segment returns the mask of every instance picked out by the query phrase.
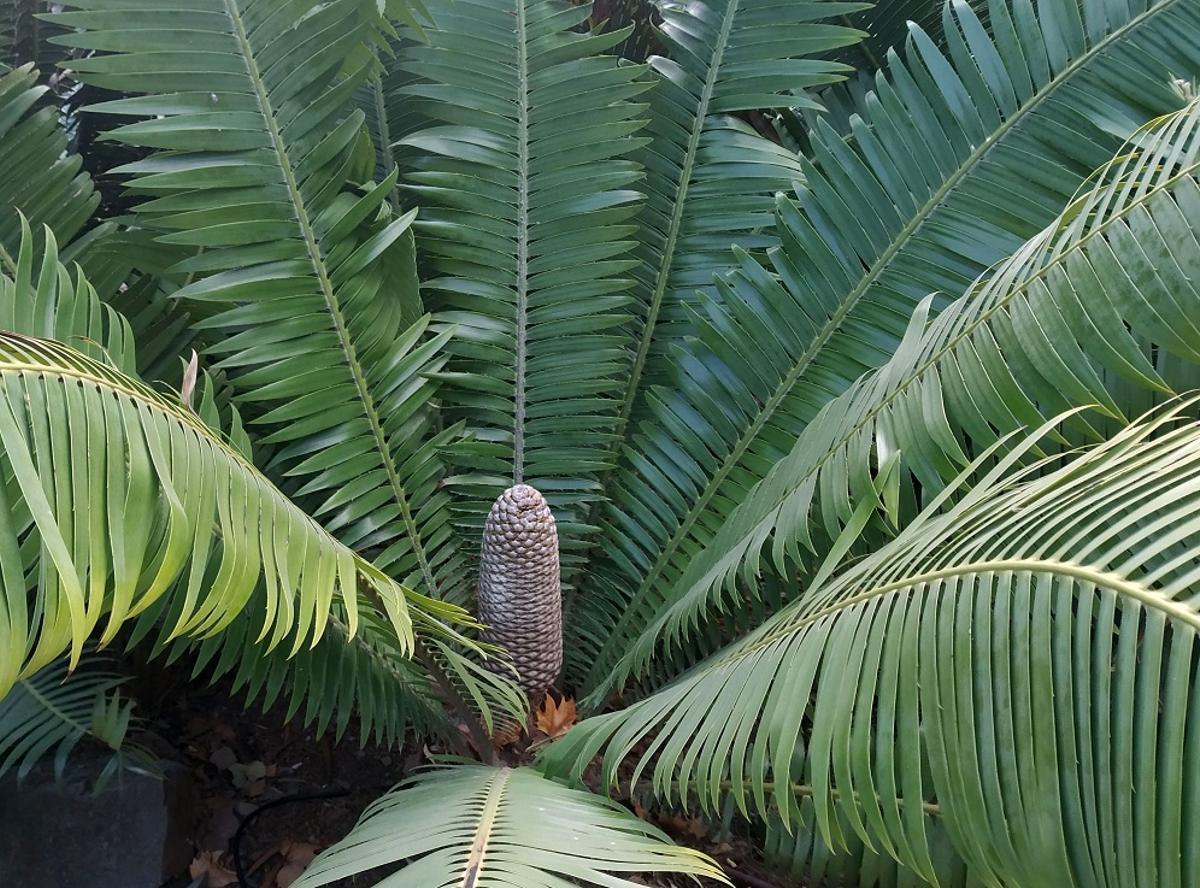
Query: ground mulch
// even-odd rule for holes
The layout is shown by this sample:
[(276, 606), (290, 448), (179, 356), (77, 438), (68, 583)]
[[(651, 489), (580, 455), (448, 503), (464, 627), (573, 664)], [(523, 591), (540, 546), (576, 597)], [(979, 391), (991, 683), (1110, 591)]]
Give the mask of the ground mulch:
[[(208, 888), (239, 886), (234, 846), (248, 880), (243, 888), (287, 888), (315, 854), (347, 834), (367, 805), (443, 750), (412, 745), (400, 750), (362, 744), (353, 723), (338, 743), (285, 721), (283, 706), (265, 712), (246, 710), (223, 682), (210, 688), (191, 682), (186, 667), (151, 667), (138, 680), (139, 711), (148, 718), (160, 752), (182, 764), (191, 777), (189, 835), (193, 853), (191, 869), (166, 883), (162, 888), (205, 888), (199, 877), (204, 876)], [(734, 884), (743, 888), (795, 888), (799, 883), (771, 874), (746, 836), (714, 833), (704, 821), (681, 812), (644, 809), (618, 788), (615, 797), (682, 843), (706, 851), (725, 866)], [(660, 873), (631, 876), (632, 880), (656, 888), (681, 888), (698, 884), (693, 880)], [(366, 888), (379, 882), (392, 869), (382, 868), (336, 883), (341, 888)]]

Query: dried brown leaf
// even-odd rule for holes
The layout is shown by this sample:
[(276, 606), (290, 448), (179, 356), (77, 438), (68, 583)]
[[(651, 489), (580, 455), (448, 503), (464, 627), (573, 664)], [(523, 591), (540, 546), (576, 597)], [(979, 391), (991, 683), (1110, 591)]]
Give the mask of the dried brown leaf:
[(286, 861), (275, 875), (275, 885), (279, 888), (287, 888), (300, 877), (315, 857), (317, 849), (314, 845), (298, 842), (283, 842), (280, 849)]
[(225, 888), (236, 885), (238, 881), (235, 873), (222, 863), (222, 851), (200, 851), (189, 866), (189, 874), (194, 879), (205, 877), (205, 885), (209, 888)]
[(181, 389), (181, 400), (190, 410), (193, 405), (193, 396), (198, 376), (198, 357), (197, 352), (193, 349), (189, 360), (185, 368)]
[(536, 714), (536, 727), (550, 739), (555, 739), (564, 735), (575, 723), (577, 719), (576, 703), (573, 698), (566, 698), (557, 703), (551, 695), (547, 694), (543, 703)]
[(523, 732), (522, 725), (512, 719), (497, 725), (491, 738), (492, 746), (499, 750), (513, 745), (519, 740)]

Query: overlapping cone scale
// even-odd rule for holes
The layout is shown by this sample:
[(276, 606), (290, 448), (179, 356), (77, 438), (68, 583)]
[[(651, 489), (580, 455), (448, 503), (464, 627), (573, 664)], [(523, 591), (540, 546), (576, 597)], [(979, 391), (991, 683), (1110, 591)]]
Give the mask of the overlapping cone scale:
[(506, 647), (518, 672), (519, 685), (535, 700), (553, 683), (562, 665), (562, 617), (558, 539), (554, 518), (543, 496), (532, 486), (519, 484), (506, 490), (497, 498), (488, 515), (483, 535), (479, 587), (479, 618), (487, 627), (486, 640)]

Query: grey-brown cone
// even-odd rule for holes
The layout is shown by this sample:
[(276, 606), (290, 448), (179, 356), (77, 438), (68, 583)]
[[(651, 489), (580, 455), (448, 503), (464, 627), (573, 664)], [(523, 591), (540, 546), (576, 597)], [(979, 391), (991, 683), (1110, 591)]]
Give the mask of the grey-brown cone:
[(562, 665), (562, 620), (559, 551), (555, 521), (545, 500), (535, 488), (519, 483), (505, 491), (497, 498), (488, 515), (483, 535), (479, 588), (479, 619), (488, 627), (485, 637), (490, 642), (502, 645), (509, 651), (518, 673), (520, 685), (536, 702), (553, 683)]

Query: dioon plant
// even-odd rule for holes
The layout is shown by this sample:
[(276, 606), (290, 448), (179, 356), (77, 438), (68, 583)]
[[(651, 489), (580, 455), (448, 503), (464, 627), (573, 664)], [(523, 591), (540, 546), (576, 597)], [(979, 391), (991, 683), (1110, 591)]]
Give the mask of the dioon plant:
[[(1200, 882), (1200, 703), (1195, 696), (1200, 615), (1200, 179), (1200, 6), (1191, 0), (923, 0), (699, 0), (584, 4), (558, 0), (20, 0), (7, 12), (0, 109), (0, 695), (24, 702), (0, 710), (0, 769), (71, 745), (88, 727), (78, 695), (67, 728), (54, 715), (86, 672), (59, 682), (94, 646), (183, 658), (262, 703), (340, 735), (352, 719), (382, 744), (436, 736), (459, 757), (389, 792), (296, 883), (306, 888), (393, 863), (389, 886), (632, 885), (633, 873), (668, 871), (722, 880), (720, 868), (608, 797), (615, 789), (748, 827), (782, 881), (830, 877), (857, 884), (1190, 885)], [(532, 756), (492, 744), (552, 687), (578, 697), (585, 719)], [(121, 704), (94, 678), (98, 733), (119, 745)]]

